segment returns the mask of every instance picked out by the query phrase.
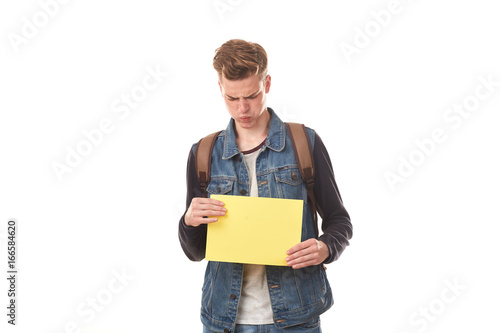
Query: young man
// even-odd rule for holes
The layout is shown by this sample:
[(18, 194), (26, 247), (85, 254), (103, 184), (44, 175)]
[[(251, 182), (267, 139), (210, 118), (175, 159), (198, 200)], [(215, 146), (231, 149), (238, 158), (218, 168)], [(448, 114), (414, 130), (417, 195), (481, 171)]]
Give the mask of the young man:
[[(305, 182), (301, 178), (295, 157), (293, 146), (285, 125), (271, 108), (267, 107), (266, 97), (271, 85), (271, 78), (267, 73), (267, 54), (260, 45), (240, 40), (230, 40), (217, 49), (213, 64), (218, 74), (220, 90), (231, 118), (228, 127), (218, 135), (213, 150), (211, 170), (211, 180), (207, 187), (208, 194), (240, 195), (304, 200), (302, 242), (287, 250), (287, 266), (269, 266), (208, 261), (202, 292), (201, 319), (206, 332), (321, 332), (319, 316), (332, 306), (333, 300), (330, 286), (326, 276), (324, 265), (338, 259), (352, 236), (352, 226), (337, 187), (328, 153), (319, 136), (312, 129), (306, 128), (312, 147), (315, 176), (314, 192), (317, 210), (322, 219), (322, 235), (316, 238), (315, 226)], [(196, 173), (195, 157), (196, 143), (189, 153), (187, 172), (187, 210), (179, 222), (179, 235), (181, 246), (190, 260), (199, 261), (205, 257), (207, 223), (217, 223), (217, 216), (223, 216), (226, 210), (223, 203), (217, 200), (203, 197)]]

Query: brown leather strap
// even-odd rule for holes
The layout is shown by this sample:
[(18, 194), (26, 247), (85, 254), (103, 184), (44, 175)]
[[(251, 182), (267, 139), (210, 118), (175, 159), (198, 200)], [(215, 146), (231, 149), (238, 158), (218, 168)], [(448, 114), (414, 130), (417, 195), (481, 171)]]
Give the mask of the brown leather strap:
[(211, 164), (213, 147), (218, 136), (221, 131), (219, 131), (206, 136), (201, 139), (198, 143), (196, 151), (196, 168), (201, 190), (204, 198), (208, 197), (207, 191), (207, 187), (210, 181)]
[(314, 170), (312, 148), (306, 128), (303, 124), (293, 123), (285, 123), (292, 142), (295, 155), (300, 173), (303, 180), (306, 184), (309, 199), (314, 220), (314, 225), (316, 236), (317, 238), (319, 235), (316, 205), (314, 194)]

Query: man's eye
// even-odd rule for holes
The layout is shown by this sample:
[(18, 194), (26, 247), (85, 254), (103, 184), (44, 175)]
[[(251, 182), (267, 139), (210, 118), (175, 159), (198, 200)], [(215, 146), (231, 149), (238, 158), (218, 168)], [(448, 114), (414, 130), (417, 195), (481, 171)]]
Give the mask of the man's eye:
[(254, 99), (260, 96), (261, 92), (260, 92), (256, 94), (248, 97), (248, 99)]

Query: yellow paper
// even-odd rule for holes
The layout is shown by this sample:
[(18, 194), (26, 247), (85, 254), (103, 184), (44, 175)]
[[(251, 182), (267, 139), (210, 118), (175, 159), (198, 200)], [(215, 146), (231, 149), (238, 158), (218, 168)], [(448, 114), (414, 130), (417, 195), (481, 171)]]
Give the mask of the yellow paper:
[(303, 200), (220, 195), (212, 195), (211, 198), (224, 202), (227, 211), (225, 216), (217, 216), (218, 222), (208, 224), (206, 255), (206, 260), (241, 263), (272, 265), (286, 266), (286, 251), (301, 241), (301, 237), (303, 206)]

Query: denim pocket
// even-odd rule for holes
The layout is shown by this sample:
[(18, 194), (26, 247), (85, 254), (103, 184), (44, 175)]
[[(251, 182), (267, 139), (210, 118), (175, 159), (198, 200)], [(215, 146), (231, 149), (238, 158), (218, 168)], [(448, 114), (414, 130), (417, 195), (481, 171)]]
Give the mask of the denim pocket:
[[(317, 331), (314, 329), (318, 329), (320, 326), (320, 318), (318, 317), (316, 317), (311, 320), (307, 322), (296, 326), (291, 326), (294, 328), (301, 329), (301, 332), (320, 332), (319, 330)], [(303, 331), (306, 330), (308, 331)]]
[(221, 194), (221, 195), (230, 193), (232, 191), (234, 182), (233, 180), (223, 179), (215, 179), (210, 182), (207, 188), (207, 192), (211, 194)]
[(294, 199), (300, 199), (305, 200), (307, 197), (307, 192), (304, 185), (298, 168), (284, 168), (275, 172), (275, 178), (277, 185), (277, 189), (279, 198)]
[(212, 301), (215, 279), (219, 268), (220, 262), (209, 262), (206, 267), (204, 281), (202, 288), (202, 307), (208, 315), (212, 312)]

